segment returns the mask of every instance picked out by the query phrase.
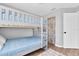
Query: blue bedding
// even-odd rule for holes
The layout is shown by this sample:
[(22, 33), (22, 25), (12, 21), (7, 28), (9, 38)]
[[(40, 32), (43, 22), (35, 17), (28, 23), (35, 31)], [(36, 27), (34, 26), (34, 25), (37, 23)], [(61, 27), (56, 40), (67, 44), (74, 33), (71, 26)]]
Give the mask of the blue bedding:
[(40, 46), (41, 42), (41, 39), (38, 37), (28, 37), (26, 38), (25, 36), (24, 38), (20, 38), (12, 39), (8, 39), (4, 47), (2, 47), (4, 48), (0, 50), (0, 56), (15, 56), (18, 55), (16, 54), (25, 50), (28, 51), (32, 49), (33, 48), (34, 49), (36, 47)]

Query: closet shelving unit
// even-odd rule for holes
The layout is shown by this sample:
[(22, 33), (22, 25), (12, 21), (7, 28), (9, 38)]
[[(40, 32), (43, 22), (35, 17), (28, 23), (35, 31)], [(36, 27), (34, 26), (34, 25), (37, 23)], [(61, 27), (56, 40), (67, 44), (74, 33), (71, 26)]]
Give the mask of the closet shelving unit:
[[(41, 46), (41, 48), (44, 48), (47, 49), (47, 46), (48, 46), (48, 40), (47, 40), (47, 19), (45, 17), (34, 16), (34, 15), (31, 15), (24, 12), (22, 12), (8, 7), (10, 7), (2, 6), (2, 5), (0, 5), (0, 27), (3, 27), (3, 28), (26, 28), (27, 29), (27, 28), (30, 28), (34, 30), (34, 35), (37, 35), (37, 36), (41, 37), (41, 43), (40, 46)], [(21, 54), (22, 56), (23, 54)], [(36, 30), (36, 31), (35, 30)], [(35, 33), (36, 32), (36, 33)], [(30, 43), (30, 42), (29, 42)], [(24, 53), (25, 53), (25, 52)], [(29, 52), (30, 53), (30, 52)], [(27, 54), (27, 53), (26, 54)]]

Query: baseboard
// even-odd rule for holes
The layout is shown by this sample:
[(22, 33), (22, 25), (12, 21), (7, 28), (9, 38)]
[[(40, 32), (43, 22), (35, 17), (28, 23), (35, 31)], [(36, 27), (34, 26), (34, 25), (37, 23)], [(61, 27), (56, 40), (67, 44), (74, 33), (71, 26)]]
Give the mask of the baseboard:
[(56, 44), (54, 45), (58, 47), (63, 47), (63, 46)]

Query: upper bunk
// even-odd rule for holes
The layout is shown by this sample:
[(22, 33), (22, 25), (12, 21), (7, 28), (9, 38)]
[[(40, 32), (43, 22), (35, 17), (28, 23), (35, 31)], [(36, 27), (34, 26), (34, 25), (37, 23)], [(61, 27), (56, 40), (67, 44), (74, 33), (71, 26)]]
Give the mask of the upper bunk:
[(21, 11), (19, 11), (19, 10), (8, 7), (1, 5), (0, 6), (0, 27), (25, 27), (26, 28), (27, 27), (32, 28), (33, 26), (33, 28), (37, 27), (41, 27), (41, 17), (36, 15), (34, 15)]

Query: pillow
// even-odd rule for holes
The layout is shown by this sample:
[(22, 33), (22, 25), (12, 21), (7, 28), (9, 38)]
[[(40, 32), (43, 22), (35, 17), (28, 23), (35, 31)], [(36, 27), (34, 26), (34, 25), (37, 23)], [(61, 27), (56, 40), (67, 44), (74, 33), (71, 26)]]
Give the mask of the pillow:
[(6, 41), (6, 37), (5, 39), (4, 37), (0, 35), (0, 51), (2, 49)]
[(0, 51), (2, 49), (4, 44), (3, 45), (0, 41)]
[(4, 37), (0, 35), (0, 42), (5, 43), (6, 42), (6, 38), (4, 38)]

